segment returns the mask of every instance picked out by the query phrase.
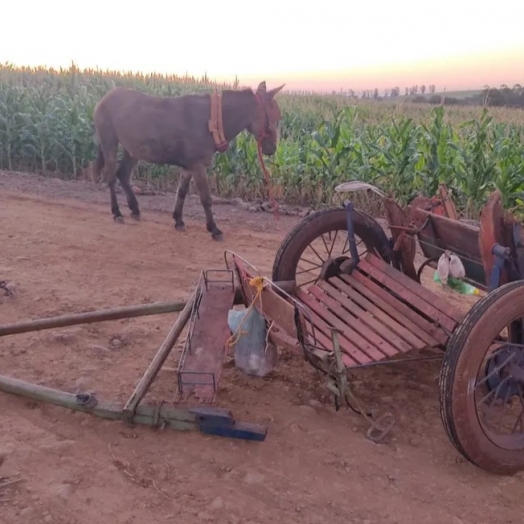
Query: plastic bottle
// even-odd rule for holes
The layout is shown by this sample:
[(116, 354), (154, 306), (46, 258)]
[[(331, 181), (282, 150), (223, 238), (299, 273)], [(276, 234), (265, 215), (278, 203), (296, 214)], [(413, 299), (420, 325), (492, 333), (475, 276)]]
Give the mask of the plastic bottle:
[[(452, 277), (448, 277), (447, 284), (450, 288), (457, 292), (461, 294), (470, 295), (480, 295), (480, 290), (474, 286), (459, 279), (456, 279)], [(439, 276), (436, 270), (434, 276), (434, 281), (441, 283)]]

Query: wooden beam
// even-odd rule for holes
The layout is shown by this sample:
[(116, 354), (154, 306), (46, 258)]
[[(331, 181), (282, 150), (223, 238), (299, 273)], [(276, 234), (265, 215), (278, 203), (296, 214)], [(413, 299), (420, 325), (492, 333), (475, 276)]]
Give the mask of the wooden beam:
[(196, 287), (193, 293), (175, 322), (167, 336), (128, 400), (124, 408), (124, 417), (127, 422), (131, 422), (137, 407), (151, 385), (157, 375), (188, 321), (189, 321), (193, 307), (201, 291), (200, 287)]
[(181, 311), (187, 303), (186, 301), (175, 301), (173, 302), (158, 302), (150, 304), (139, 305), (108, 309), (41, 319), (0, 326), (0, 337), (10, 335), (30, 332), (48, 329), (75, 325), (143, 316), (168, 313)]
[[(184, 408), (168, 403), (163, 402), (156, 405), (141, 405), (137, 407), (133, 420), (137, 423), (151, 427), (164, 426), (172, 429), (186, 431), (197, 430), (203, 433), (218, 436), (258, 441), (264, 441), (267, 433), (266, 428), (255, 424), (236, 422), (228, 410), (217, 408)], [(95, 406), (89, 407), (80, 403), (77, 395), (29, 383), (16, 379), (0, 375), (0, 391), (63, 407), (75, 411), (85, 412), (103, 418), (114, 420), (123, 420), (123, 404), (95, 399)]]

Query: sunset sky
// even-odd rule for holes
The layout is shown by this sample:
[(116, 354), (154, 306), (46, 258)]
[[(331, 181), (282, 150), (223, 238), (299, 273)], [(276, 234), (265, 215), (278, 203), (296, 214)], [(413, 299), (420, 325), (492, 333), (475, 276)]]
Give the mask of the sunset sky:
[(432, 3), (409, 0), (375, 0), (361, 1), (325, 0), (307, 4), (307, 0), (271, 0), (252, 2), (237, 0), (146, 0), (91, 0), (87, 3), (68, 0), (12, 1), (0, 0), (0, 10), (3, 22), (0, 37), (0, 62), (9, 62), (19, 65), (67, 67), (74, 61), (79, 67), (200, 75), (231, 82), (237, 75), (243, 85), (254, 85), (265, 78), (269, 87), (285, 82), (288, 89), (333, 90), (352, 88), (356, 90), (436, 84), (438, 90), (477, 89), (486, 84), (492, 85), (524, 83), (524, 0), (501, 0), (485, 5), (465, 0), (443, 0)]

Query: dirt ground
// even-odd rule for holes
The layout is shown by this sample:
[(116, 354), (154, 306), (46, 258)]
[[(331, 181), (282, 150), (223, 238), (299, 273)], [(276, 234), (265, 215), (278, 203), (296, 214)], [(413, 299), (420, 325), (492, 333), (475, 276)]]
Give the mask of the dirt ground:
[[(497, 477), (466, 463), (447, 439), (439, 417), (438, 388), (439, 361), (398, 365), (354, 373), (358, 394), (376, 408), (392, 411), (397, 419), (390, 438), (381, 445), (365, 439), (366, 422), (346, 408), (336, 412), (320, 377), (297, 356), (281, 354), (276, 370), (264, 379), (248, 378), (230, 365), (224, 371), (218, 404), (231, 409), (237, 419), (269, 425), (266, 442), (254, 443), (166, 430), (162, 433), (109, 421), (0, 393), (0, 486), (8, 480), (13, 483), (0, 489), (0, 523), (124, 524), (217, 522), (222, 523), (418, 523), (521, 523), (524, 515), (524, 476)], [(251, 213), (224, 204), (213, 208), (226, 240), (214, 243), (206, 231), (199, 200), (191, 197), (186, 204), (187, 232), (175, 232), (171, 217), (175, 195), (138, 196), (144, 219), (139, 223), (115, 224), (110, 216), (108, 192), (88, 183), (62, 181), (12, 173), (0, 173), (0, 278), (12, 281), (17, 289), (14, 297), (0, 297), (0, 324), (115, 306), (188, 297), (201, 269), (223, 268), (223, 250), (232, 248), (269, 274), (279, 242), (298, 218), (283, 216), (277, 224), (271, 214)], [(0, 339), (1, 374), (72, 392), (91, 390), (100, 398), (126, 400), (173, 323), (174, 315), (161, 315), (11, 336)], [(174, 371), (179, 347), (169, 358), (148, 396), (172, 399), (176, 388)], [(123, 214), (128, 211), (120, 194)]]

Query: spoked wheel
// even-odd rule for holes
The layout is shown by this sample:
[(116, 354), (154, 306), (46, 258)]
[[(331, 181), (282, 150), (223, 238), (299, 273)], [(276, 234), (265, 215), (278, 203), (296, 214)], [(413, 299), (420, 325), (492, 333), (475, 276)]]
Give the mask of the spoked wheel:
[[(351, 259), (347, 231), (347, 223), (346, 210), (342, 208), (334, 208), (314, 212), (301, 221), (292, 229), (284, 240), (275, 258), (272, 277), (273, 281), (295, 281), (297, 287), (306, 287), (316, 282), (323, 274)], [(389, 262), (391, 249), (387, 237), (379, 224), (370, 216), (360, 211), (353, 210), (352, 214), (354, 227), (355, 239), (359, 256), (363, 257), (369, 251)]]
[(450, 439), (458, 451), (470, 462), (493, 473), (512, 474), (524, 468), (524, 280), (503, 285), (477, 302), (463, 320), (451, 338), (445, 354), (440, 379), (440, 394), (441, 414), (444, 425)]

